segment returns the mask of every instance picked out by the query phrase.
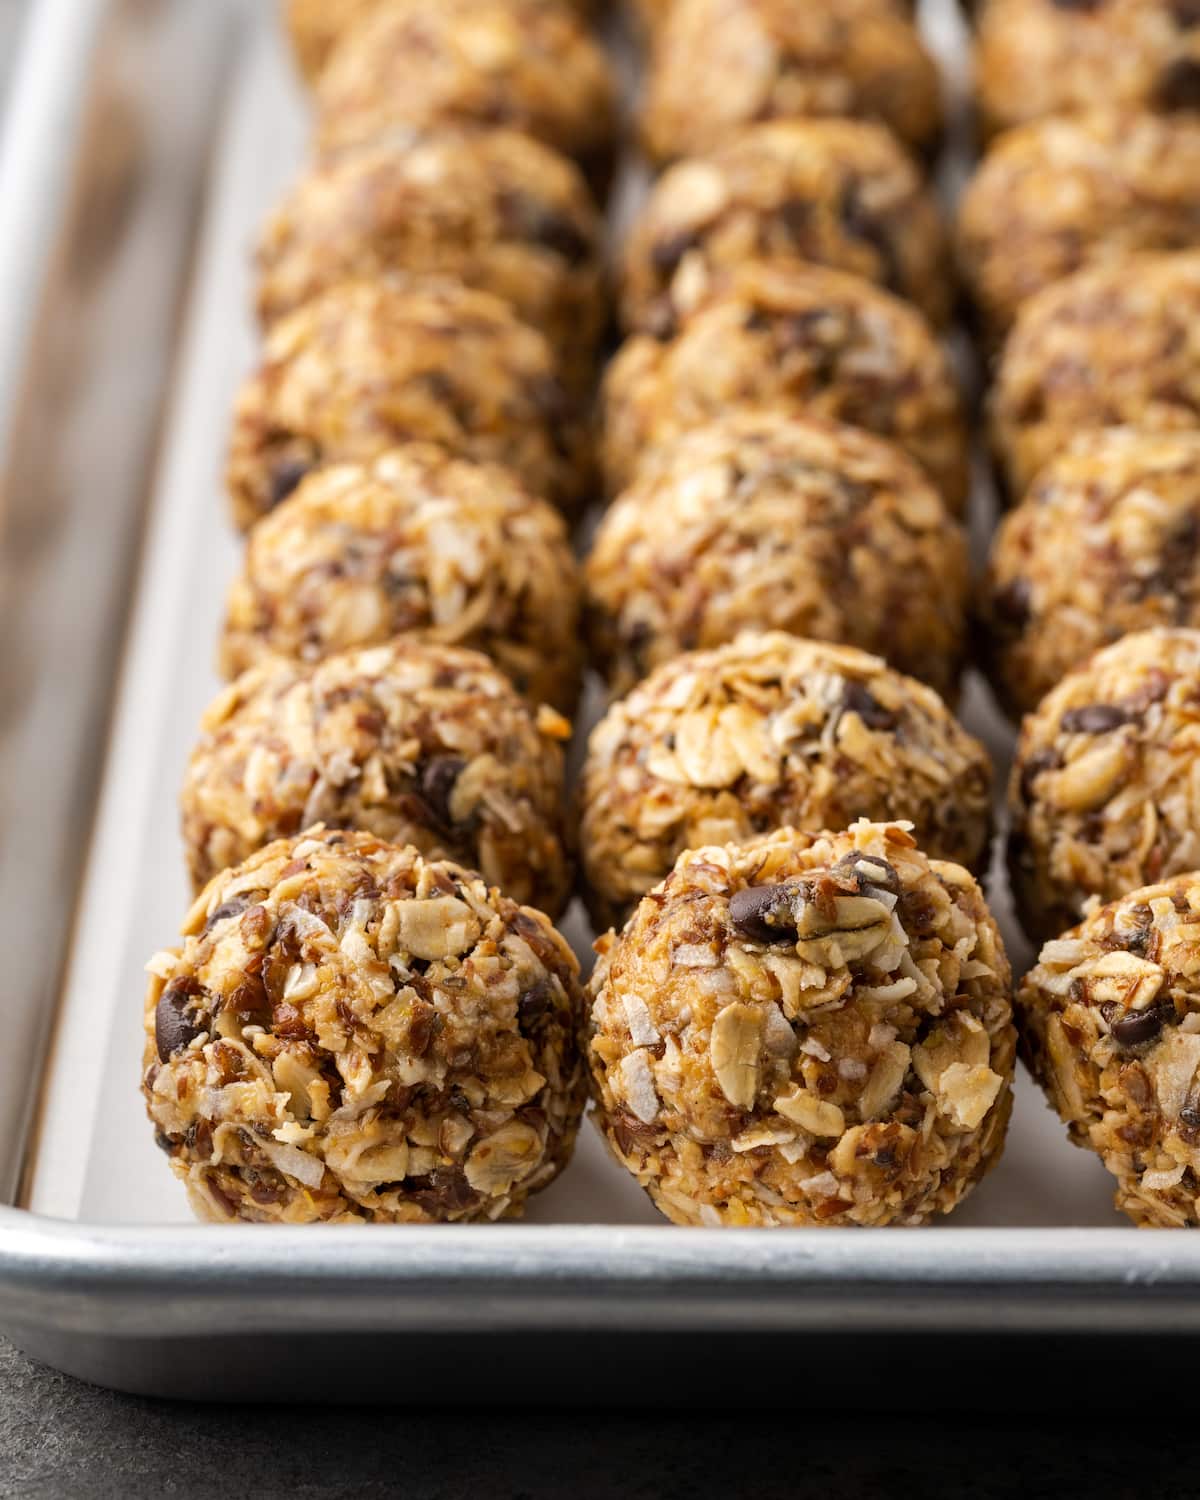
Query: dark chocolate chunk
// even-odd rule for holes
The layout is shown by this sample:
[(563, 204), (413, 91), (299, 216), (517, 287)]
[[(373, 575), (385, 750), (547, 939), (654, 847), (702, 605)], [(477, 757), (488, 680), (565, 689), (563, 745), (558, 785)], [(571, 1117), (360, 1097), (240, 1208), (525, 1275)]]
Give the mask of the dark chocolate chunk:
[(505, 221), (515, 236), (548, 249), (559, 255), (571, 265), (581, 265), (591, 256), (593, 247), (587, 234), (573, 221), (544, 202), (524, 193), (514, 192), (503, 195), (501, 207)]
[(797, 933), (793, 904), (799, 892), (796, 885), (784, 884), (745, 888), (732, 895), (729, 908), (732, 923), (741, 934), (756, 942), (769, 943), (795, 940)]
[(170, 981), (161, 994), (155, 1011), (155, 1037), (157, 1053), (161, 1062), (166, 1064), (174, 1054), (184, 1049), (199, 1035), (209, 1028), (189, 1002), (202, 992), (195, 979), (185, 978)]
[(860, 891), (883, 890), (898, 896), (901, 890), (901, 882), (898, 872), (887, 860), (860, 850), (855, 850), (844, 856), (832, 869), (835, 874), (849, 873), (857, 877)]
[(1073, 734), (1099, 735), (1109, 733), (1129, 722), (1128, 712), (1116, 704), (1093, 704), (1067, 711), (1061, 719), (1060, 726), (1063, 732)]
[(248, 901), (245, 897), (236, 897), (217, 906), (207, 919), (204, 932), (210, 931), (221, 922), (233, 917), (238, 916), (247, 909)]
[(463, 759), (453, 756), (438, 756), (425, 763), (421, 770), (419, 780), (421, 798), (441, 827), (450, 829), (455, 825), (449, 805), (454, 788), (465, 765)]
[(884, 708), (867, 688), (860, 682), (848, 680), (845, 685), (842, 698), (843, 711), (855, 712), (867, 727), (874, 730), (887, 731), (894, 730), (899, 722), (898, 717), (892, 712)]
[(1023, 631), (1030, 619), (1032, 598), (1031, 587), (1027, 579), (1018, 577), (996, 592), (993, 601), (993, 613), (997, 626), (1006, 633), (1015, 635)]
[(1133, 1048), (1152, 1041), (1157, 1038), (1169, 1016), (1174, 1015), (1174, 1007), (1169, 1004), (1160, 1004), (1143, 1010), (1130, 1012), (1112, 1024), (1111, 1031), (1113, 1037), (1122, 1048)]
[(276, 507), (291, 495), (310, 472), (312, 465), (303, 459), (292, 457), (280, 460), (270, 471), (270, 504), (272, 508)]
[(1180, 57), (1169, 64), (1160, 77), (1157, 92), (1157, 102), (1162, 109), (1176, 111), (1200, 109), (1200, 60), (1188, 57)]

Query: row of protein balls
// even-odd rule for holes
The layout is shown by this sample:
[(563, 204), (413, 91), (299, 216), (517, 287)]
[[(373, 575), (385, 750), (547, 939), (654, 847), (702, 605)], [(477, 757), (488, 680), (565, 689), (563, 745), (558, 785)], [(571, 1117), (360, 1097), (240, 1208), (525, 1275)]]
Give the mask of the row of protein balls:
[(614, 149), (614, 92), (607, 62), (569, 0), (319, 0), (286, 6), (286, 25), (314, 89), (317, 153), (261, 238), (258, 287), (266, 350), (237, 404), (228, 475), (236, 524), (249, 535), (219, 654), (231, 686), (210, 708), (182, 790), (183, 824), (197, 900), (184, 925), (185, 946), (152, 960), (143, 1088), (158, 1141), (204, 1218), (294, 1221), (493, 1219), (514, 1212), (568, 1160), (585, 1100), (578, 963), (552, 924), (572, 884), (562, 748), (572, 709), (581, 667), (578, 572), (562, 513), (579, 508), (589, 480), (583, 405), (606, 320), (597, 199)]
[[(910, 789), (908, 810), (940, 851), (977, 866), (988, 835), (988, 763), (932, 690), (859, 650), (762, 630), (708, 652), (679, 655), (690, 629), (663, 572), (647, 590), (664, 623), (633, 620), (606, 664), (614, 688), (664, 664), (604, 719), (585, 769), (583, 848), (596, 920), (623, 920), (645, 890), (670, 876), (626, 929), (631, 982), (608, 944), (585, 1003), (573, 957), (544, 914), (510, 899), (518, 891), (557, 914), (569, 891), (559, 712), (532, 709), (486, 658), (445, 642), (481, 643), (525, 687), (569, 710), (578, 687), (571, 613), (579, 595), (563, 525), (537, 495), (554, 491), (505, 453), (490, 467), (452, 438), (349, 454), (340, 446), (346, 420), (398, 437), (389, 414), (416, 380), (410, 350), (429, 330), (434, 296), (458, 301), (440, 325), (447, 345), (480, 331), (462, 290), (363, 278), (316, 295), (334, 350), (310, 363), (303, 432), (293, 402), (256, 406), (274, 374), (304, 365), (308, 350), (275, 343), (240, 408), (232, 486), (242, 434), (282, 449), (247, 471), (272, 469), (221, 649), (228, 670), (250, 666), (212, 710), (183, 797), (197, 896), (181, 949), (153, 961), (145, 1087), (159, 1136), (202, 1214), (273, 1221), (471, 1219), (511, 1214), (565, 1163), (583, 1106), (586, 1047), (611, 1143), (673, 1219), (734, 1223), (917, 1221), (951, 1207), (998, 1151), (1008, 1113), (1014, 1042), (1005, 958), (972, 876), (960, 865), (932, 867), (904, 825), (863, 823), (837, 837), (768, 832), (791, 821), (838, 826)], [(682, 521), (710, 528), (714, 566), (677, 571), (702, 638), (735, 635), (772, 594), (768, 538), (730, 512), (739, 484), (802, 519), (783, 533), (795, 567), (809, 530), (822, 568), (806, 587), (815, 607), (834, 597), (827, 633), (854, 636), (852, 621), (904, 603), (895, 587), (840, 577), (855, 534), (878, 531), (879, 558), (901, 544), (907, 526), (950, 526), (944, 503), (918, 467), (884, 440), (819, 418), (797, 420), (801, 391), (781, 386), (775, 409), (756, 415), (751, 398), (727, 428), (681, 422), (710, 453), (664, 457), (656, 484), (684, 490)], [(843, 273), (825, 287), (796, 265), (778, 273), (797, 338), (840, 284), (850, 322), (873, 288)], [(427, 413), (447, 404), (464, 432), (505, 429), (456, 403), (449, 370), (474, 366), (481, 343), (427, 385)], [(829, 390), (856, 379), (834, 319)], [(387, 349), (387, 317), (403, 303), (408, 321)], [(886, 320), (908, 311), (881, 291)], [(811, 345), (799, 362), (829, 362)], [(334, 219), (343, 246), (353, 220)]]

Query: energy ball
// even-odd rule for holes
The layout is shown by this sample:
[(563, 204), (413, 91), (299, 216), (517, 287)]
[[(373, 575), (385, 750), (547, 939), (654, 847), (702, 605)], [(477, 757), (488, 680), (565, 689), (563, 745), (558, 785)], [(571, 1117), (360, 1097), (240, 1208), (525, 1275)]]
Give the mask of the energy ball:
[(704, 153), (726, 142), (738, 127), (770, 119), (832, 116), (871, 119), (891, 128), (904, 143), (925, 151), (935, 146), (943, 124), (938, 70), (909, 19), (889, 0), (824, 0), (819, 4), (798, 4), (793, 0), (675, 0), (659, 28), (641, 121), (642, 140), (650, 156), (659, 162)]
[(1050, 115), (1074, 113), (1101, 106), (1171, 112), (1200, 109), (1200, 39), (1192, 0), (1009, 0), (990, 0), (978, 8), (975, 59), (975, 93), (984, 130), (990, 132)]
[(619, 695), (660, 664), (685, 651), (725, 644), (747, 629), (775, 629), (870, 650), (950, 696), (956, 691), (964, 650), (969, 568), (965, 535), (922, 472), (894, 446), (852, 428), (777, 413), (748, 411), (717, 420), (662, 450), (602, 519), (585, 571), (593, 662)]
[(585, 390), (594, 377), (598, 345), (608, 322), (599, 219), (589, 188), (572, 163), (533, 140), (510, 130), (400, 135), (313, 164), (271, 218), (260, 241), (258, 312), (269, 325), (340, 282), (395, 272), (452, 277), (467, 286), (499, 297), (524, 321), (541, 332), (559, 355), (573, 390)]
[(1037, 294), (1024, 305), (1004, 349), (991, 398), (992, 446), (1013, 499), (1020, 497), (1041, 469), (1081, 433), (1124, 424), (1154, 431), (1200, 427), (1200, 251), (1133, 256), (1121, 262), (1080, 271)]
[(959, 201), (958, 239), (960, 264), (988, 337), (996, 341), (1007, 332), (1022, 304), (1041, 289), (1086, 266), (1110, 264), (1137, 252), (1188, 249), (1200, 244), (1200, 117), (1107, 111), (1038, 121), (997, 138)]
[[(341, 37), (373, 10), (395, 0), (284, 0), (285, 24), (302, 74), (309, 83), (314, 83)], [(587, 0), (576, 0), (575, 8), (585, 12), (589, 8)], [(574, 0), (561, 0), (565, 4), (571, 4)]]
[(591, 911), (599, 928), (622, 923), (635, 903), (668, 875), (683, 850), (738, 841), (782, 827), (817, 829), (844, 826), (858, 816), (911, 820), (919, 843), (936, 856), (979, 870), (987, 851), (991, 822), (991, 765), (985, 749), (962, 729), (936, 693), (867, 653), (778, 633), (744, 634), (732, 645), (676, 657), (612, 707), (591, 735), (581, 786), (581, 848)]
[(948, 357), (919, 311), (858, 277), (820, 267), (779, 267), (753, 262), (733, 272), (717, 294), (692, 314), (676, 336), (665, 343), (644, 335), (629, 339), (608, 368), (605, 384), (604, 462), (609, 489), (614, 494), (630, 482), (645, 454), (735, 408), (768, 407), (792, 417), (813, 415), (853, 425), (892, 440), (923, 465), (955, 512), (964, 509), (968, 485), (968, 447), (962, 403)]
[(973, 876), (957, 865), (928, 860), (903, 826), (862, 822), (843, 833), (782, 831), (750, 842), (684, 852), (663, 885), (642, 901), (621, 934), (602, 939), (592, 983), (589, 1058), (601, 1127), (611, 1150), (667, 1217), (678, 1223), (763, 1226), (919, 1224), (953, 1210), (1000, 1155), (1009, 1118), (1016, 1041), (1010, 1000), (1011, 972), (998, 931)]
[(580, 637), (581, 581), (562, 519), (550, 506), (531, 497), (505, 469), (455, 460), (436, 448), (414, 445), (387, 453), (369, 466), (339, 465), (317, 471), (302, 483), (295, 495), (257, 525), (248, 539), (242, 572), (230, 590), (220, 665), (229, 678), (273, 653), (312, 662), (346, 649), (382, 643), (399, 634), (476, 649), (491, 657), (528, 697), (570, 713), (577, 698), (584, 656)]
[(388, 0), (347, 33), (328, 60), (316, 86), (318, 150), (336, 151), (382, 137), (396, 127), (473, 126), (489, 130), (502, 126), (528, 134), (578, 161), (592, 181), (602, 182), (611, 168), (617, 124), (615, 80), (604, 52), (577, 16), (560, 0)]
[(1200, 867), (1200, 631), (1159, 629), (1132, 634), (1103, 650), (1064, 679), (1023, 723), (1011, 776), (1009, 866), (1020, 920), (1033, 941), (1045, 941), (1083, 919), (1092, 901), (1110, 901), (1147, 884)]
[(1140, 1227), (1200, 1226), (1200, 1190), (1196, 1152), (1200, 1139), (1200, 991), (1200, 877), (1191, 872), (1138, 890), (1093, 912), (1079, 927), (1044, 945), (1039, 964), (1025, 976), (1017, 997), (1022, 1056), (1066, 1126), (1073, 1143), (1096, 1152), (1117, 1182), (1114, 1204)]
[(1159, 433), (1115, 427), (1080, 439), (1039, 474), (1025, 501), (1004, 519), (995, 538), (983, 594), (982, 617), (990, 677), (1011, 712), (1027, 712), (1093, 651), (1132, 632), (1158, 625), (1200, 626), (1200, 432)]
[(884, 127), (850, 120), (783, 121), (749, 128), (709, 156), (676, 164), (658, 181), (628, 239), (624, 262), (622, 310), (625, 327), (668, 336), (723, 276), (749, 260), (821, 264), (862, 276), (917, 304), (935, 323), (947, 320), (953, 299), (943, 227), (934, 196), (914, 162)]
[(181, 798), (184, 841), (195, 889), (273, 840), (314, 825), (365, 830), (391, 843), (415, 846), (428, 859), (447, 859), (481, 872), (487, 884), (556, 918), (566, 905), (571, 886), (562, 743), (570, 738), (570, 722), (549, 709), (535, 710), (492, 663), (476, 652), (400, 639), (382, 646), (332, 656), (316, 666), (274, 657), (243, 674), (216, 699), (203, 718), (200, 739), (188, 767)]
[(236, 406), (227, 477), (236, 524), (244, 531), (287, 497), (310, 470), (327, 463), (369, 462), (388, 449), (409, 441), (436, 443), (460, 457), (508, 466), (530, 490), (571, 512), (581, 503), (590, 486), (585, 427), (566, 391), (549, 344), (496, 297), (450, 282), (396, 277), (353, 281), (334, 286), (276, 324), (268, 335), (260, 368), (244, 384)]
[(478, 1221), (518, 1215), (530, 1193), (548, 1185), (569, 1160), (586, 1092), (577, 1039), (581, 1005), (576, 958), (546, 917), (503, 896), (471, 872), (365, 834), (317, 829), (278, 841), (213, 879), (186, 916), (183, 947), (154, 956), (146, 1001), (143, 1090), (157, 1138), (201, 1219), (288, 1223)]

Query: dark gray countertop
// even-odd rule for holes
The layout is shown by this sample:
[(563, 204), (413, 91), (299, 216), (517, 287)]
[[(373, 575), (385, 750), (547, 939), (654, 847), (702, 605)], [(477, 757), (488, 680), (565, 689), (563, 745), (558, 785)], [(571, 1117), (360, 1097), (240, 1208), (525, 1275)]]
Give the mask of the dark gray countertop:
[[(1123, 1391), (1153, 1387), (1154, 1370), (1096, 1370), (1096, 1393), (1064, 1392), (1065, 1408), (1041, 1418), (945, 1418), (931, 1389), (929, 1416), (892, 1418), (854, 1411), (854, 1390), (845, 1391), (845, 1418), (812, 1412), (805, 1394), (820, 1389), (820, 1370), (798, 1365), (793, 1407), (767, 1413), (660, 1414), (654, 1390), (638, 1391), (636, 1369), (629, 1376), (640, 1409), (627, 1414), (546, 1413), (531, 1391), (520, 1408), (492, 1411), (184, 1406), (113, 1395), (36, 1367), (0, 1340), (0, 1496), (4, 1500), (241, 1497), (355, 1497), (403, 1494), (407, 1500), (702, 1500), (709, 1495), (729, 1500), (876, 1500), (992, 1500), (996, 1497), (1164, 1500), (1196, 1496), (1200, 1439), (1184, 1393), (1154, 1412), (1121, 1411)], [(972, 1379), (970, 1358), (947, 1360), (947, 1383)], [(903, 1349), (897, 1348), (897, 1382), (903, 1382)]]

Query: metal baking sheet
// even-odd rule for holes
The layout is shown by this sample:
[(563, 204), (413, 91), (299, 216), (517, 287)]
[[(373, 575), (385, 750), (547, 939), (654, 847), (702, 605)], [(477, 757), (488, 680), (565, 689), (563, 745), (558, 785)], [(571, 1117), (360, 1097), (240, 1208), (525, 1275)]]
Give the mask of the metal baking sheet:
[[(667, 1227), (586, 1126), (574, 1164), (517, 1225), (354, 1230), (197, 1226), (152, 1140), (138, 1092), (144, 959), (172, 939), (189, 900), (176, 827), (176, 792), (200, 712), (217, 687), (212, 657), (226, 587), (238, 560), (219, 484), (232, 395), (255, 353), (247, 253), (262, 215), (304, 159), (306, 114), (268, 4), (246, 0), (42, 0), (17, 87), (14, 130), (0, 165), (0, 198), (14, 233), (0, 248), (0, 754), (0, 916), (8, 1048), (0, 1057), (0, 1235), (0, 1328), (61, 1367), (132, 1390), (199, 1395), (305, 1395), (309, 1353), (338, 1362), (341, 1395), (387, 1397), (377, 1378), (401, 1345), (427, 1369), (454, 1372), (472, 1338), (514, 1373), (554, 1355), (572, 1375), (558, 1395), (621, 1394), (597, 1375), (629, 1340), (663, 1360), (696, 1337), (765, 1340), (786, 1364), (803, 1335), (863, 1369), (866, 1347), (902, 1334), (909, 1349), (967, 1332), (1048, 1337), (1193, 1333), (1200, 1322), (1200, 1242), (1186, 1235), (1132, 1230), (1112, 1209), (1109, 1179), (1096, 1161), (1075, 1149), (1024, 1077), (1005, 1160), (952, 1220), (926, 1233), (677, 1230)], [(961, 29), (951, 0), (933, 0), (924, 19), (943, 56), (961, 77)], [(1009, 735), (974, 683), (964, 713), (1004, 761)], [(577, 909), (567, 929), (584, 955), (590, 939)], [(975, 529), (985, 535), (990, 509), (981, 483)], [(992, 897), (1007, 920), (1007, 892), (997, 869)], [(1029, 955), (1005, 920), (1018, 968)], [(619, 212), (637, 195), (629, 177)]]

